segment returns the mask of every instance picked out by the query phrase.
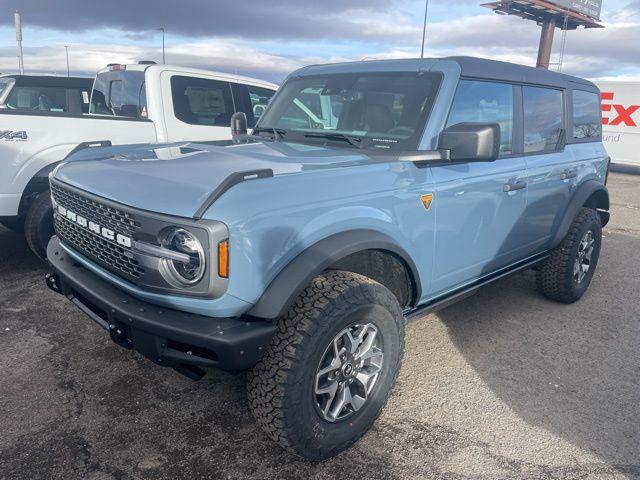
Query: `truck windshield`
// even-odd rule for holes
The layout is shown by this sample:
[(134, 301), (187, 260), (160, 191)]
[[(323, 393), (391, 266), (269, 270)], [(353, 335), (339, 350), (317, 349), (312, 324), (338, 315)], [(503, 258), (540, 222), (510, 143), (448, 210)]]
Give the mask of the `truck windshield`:
[(95, 114), (134, 118), (147, 118), (146, 102), (145, 75), (143, 71), (108, 71), (97, 75), (91, 97), (90, 113)]
[(257, 134), (272, 134), (287, 141), (318, 142), (338, 142), (346, 146), (373, 149), (416, 150), (434, 101), (441, 78), (440, 74), (411, 72), (393, 72), (389, 73), (358, 73), (323, 75), (293, 78), (287, 81), (273, 100), (271, 105), (264, 114), (255, 130)]

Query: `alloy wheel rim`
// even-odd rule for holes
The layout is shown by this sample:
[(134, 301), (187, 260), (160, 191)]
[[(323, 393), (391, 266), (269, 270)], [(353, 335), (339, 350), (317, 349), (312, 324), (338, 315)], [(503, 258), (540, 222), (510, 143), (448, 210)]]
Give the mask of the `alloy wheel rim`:
[(573, 270), (573, 279), (576, 284), (580, 284), (583, 282), (591, 268), (592, 262), (592, 257), (595, 247), (595, 239), (592, 231), (588, 230), (585, 234), (579, 244)]
[(357, 412), (366, 404), (377, 382), (382, 369), (384, 358), (382, 339), (376, 326), (371, 323), (366, 324), (355, 324), (339, 332), (327, 347), (317, 368), (314, 381), (314, 393), (316, 409), (323, 419), (332, 423), (343, 421)]

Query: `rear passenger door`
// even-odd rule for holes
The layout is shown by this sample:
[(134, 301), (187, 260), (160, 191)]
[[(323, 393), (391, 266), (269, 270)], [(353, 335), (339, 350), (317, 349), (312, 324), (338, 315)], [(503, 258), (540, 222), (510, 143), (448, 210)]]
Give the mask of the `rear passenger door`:
[(496, 162), (475, 162), (434, 167), (432, 171), (436, 186), (434, 202), (437, 223), (435, 265), (432, 279), (435, 296), (473, 281), (520, 258), (525, 239), (522, 234), (522, 221), (526, 203), (525, 160), (515, 151), (515, 145), (521, 141), (515, 129), (518, 97), (516, 87), (507, 83), (471, 80), (463, 80), (459, 83), (446, 126), (467, 122), (499, 123), (501, 129), (501, 156)]
[(559, 216), (565, 211), (571, 194), (574, 189), (577, 175), (575, 161), (571, 150), (564, 147), (566, 135), (566, 113), (564, 91), (560, 89), (523, 85), (522, 90), (523, 124), (524, 138), (524, 152), (527, 170), (528, 198), (524, 222), (524, 235), (529, 239), (528, 248), (532, 253), (546, 246), (549, 241)]

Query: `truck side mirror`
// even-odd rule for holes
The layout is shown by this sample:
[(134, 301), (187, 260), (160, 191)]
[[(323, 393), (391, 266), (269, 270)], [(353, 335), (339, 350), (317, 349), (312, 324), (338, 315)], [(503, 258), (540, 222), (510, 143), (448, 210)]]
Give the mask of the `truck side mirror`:
[(459, 123), (445, 129), (440, 136), (438, 148), (449, 152), (449, 161), (477, 162), (490, 162), (494, 161), (499, 157), (500, 151), (500, 126), (496, 123)]
[(243, 136), (247, 135), (247, 118), (244, 112), (237, 112), (232, 115), (230, 125), (233, 143), (240, 143)]

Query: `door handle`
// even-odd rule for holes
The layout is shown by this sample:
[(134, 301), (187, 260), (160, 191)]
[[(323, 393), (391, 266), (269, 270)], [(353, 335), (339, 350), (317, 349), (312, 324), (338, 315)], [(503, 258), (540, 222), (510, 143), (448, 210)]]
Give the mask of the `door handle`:
[(564, 170), (566, 171), (562, 172), (560, 176), (561, 180), (563, 180), (572, 179), (577, 177), (577, 171), (575, 170)]
[(521, 182), (508, 183), (503, 185), (503, 193), (507, 193), (524, 189), (527, 187), (527, 183), (523, 181), (519, 181)]

